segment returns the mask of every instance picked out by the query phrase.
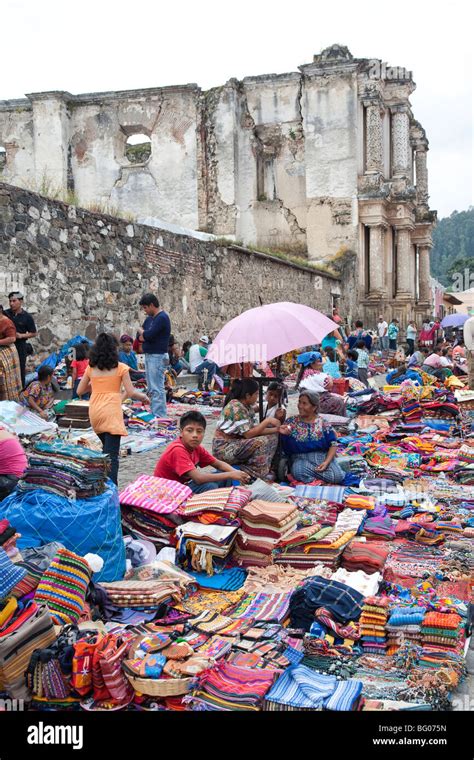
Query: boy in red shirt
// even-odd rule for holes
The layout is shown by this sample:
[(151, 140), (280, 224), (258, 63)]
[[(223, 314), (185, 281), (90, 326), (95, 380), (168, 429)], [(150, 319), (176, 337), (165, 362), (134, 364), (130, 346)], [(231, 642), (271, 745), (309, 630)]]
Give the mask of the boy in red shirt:
[[(180, 418), (180, 438), (172, 442), (164, 451), (155, 467), (154, 476), (178, 481), (189, 486), (194, 493), (201, 493), (221, 487), (225, 487), (228, 480), (237, 480), (244, 484), (248, 482), (249, 478), (248, 474), (242, 471), (233, 469), (230, 465), (212, 456), (201, 444), (205, 434), (206, 426), (206, 420), (200, 412), (194, 411), (188, 411)], [(212, 466), (222, 472), (204, 472), (201, 468)]]

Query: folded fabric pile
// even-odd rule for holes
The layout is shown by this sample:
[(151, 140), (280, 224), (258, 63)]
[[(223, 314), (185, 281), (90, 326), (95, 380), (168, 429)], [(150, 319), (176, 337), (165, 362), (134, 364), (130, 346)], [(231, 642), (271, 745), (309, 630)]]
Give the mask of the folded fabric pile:
[(298, 508), (292, 503), (278, 503), (265, 501), (256, 499), (250, 502), (240, 510), (241, 527), (238, 533), (233, 556), (238, 564), (245, 567), (254, 566), (266, 566), (272, 563), (272, 552), (280, 541), (284, 539), (295, 530), (299, 515)]
[(275, 669), (266, 669), (244, 668), (225, 662), (215, 668), (204, 673), (191, 695), (185, 698), (185, 702), (189, 705), (191, 710), (244, 711), (256, 712), (261, 709), (263, 699), (275, 680)]
[(49, 607), (53, 622), (58, 625), (65, 625), (69, 623), (76, 623), (84, 610), (86, 593), (92, 574), (92, 570), (85, 559), (64, 548), (60, 548), (42, 577), (35, 592), (34, 598), (38, 604), (43, 603)]
[(181, 511), (185, 520), (196, 520), (203, 523), (214, 524), (227, 524), (239, 518), (240, 510), (252, 499), (252, 494), (250, 490), (242, 487), (232, 487), (228, 488), (218, 488), (208, 492), (201, 494), (192, 495), (183, 506)]
[(328, 710), (341, 711), (347, 711), (356, 709), (362, 690), (362, 683), (353, 679), (339, 682), (335, 676), (321, 674), (301, 663), (288, 668), (280, 677), (265, 697), (264, 710), (270, 711)]
[(383, 571), (384, 566), (390, 551), (390, 547), (385, 544), (374, 541), (369, 541), (353, 540), (343, 552), (341, 560), (341, 565), (348, 570), (362, 570), (369, 574)]
[(385, 654), (386, 648), (386, 626), (388, 614), (389, 601), (387, 597), (381, 597), (373, 596), (365, 599), (360, 620), (361, 642), (364, 653), (380, 654), (381, 655)]
[(0, 600), (5, 599), (11, 595), (18, 598), (27, 592), (21, 590), (21, 585), (27, 575), (27, 571), (22, 567), (12, 562), (11, 558), (7, 554), (0, 546)]
[(158, 551), (165, 546), (172, 546), (176, 545), (175, 528), (183, 522), (182, 511), (183, 505), (192, 494), (191, 488), (178, 482), (151, 476), (142, 475), (124, 489), (119, 496), (121, 505), (122, 521), (123, 526), (139, 538), (146, 539), (154, 543)]
[(179, 602), (182, 598), (178, 582), (171, 580), (126, 580), (108, 583), (101, 583), (101, 587), (106, 591), (111, 602), (118, 607), (158, 607), (162, 604), (168, 604), (172, 602)]
[(367, 518), (363, 527), (362, 535), (370, 539), (374, 538), (389, 541), (394, 539), (396, 534), (395, 531), (396, 523), (387, 515), (385, 516), (376, 516)]
[(29, 466), (17, 486), (20, 491), (26, 491), (41, 489), (71, 499), (85, 499), (104, 493), (109, 464), (109, 457), (100, 452), (78, 446), (68, 444), (58, 441), (51, 443), (41, 442), (35, 443), (32, 452), (29, 456)]
[(2, 519), (0, 522), (0, 546), (14, 563), (21, 560), (21, 555), (17, 546), (16, 543), (19, 536), (14, 528), (7, 519)]
[(345, 497), (346, 489), (342, 486), (323, 486), (301, 485), (297, 485), (292, 496), (313, 499), (320, 501), (326, 501), (337, 504), (343, 505)]
[(364, 601), (364, 595), (342, 583), (315, 576), (306, 581), (297, 589), (293, 593), (290, 600), (290, 619), (292, 627), (309, 631), (314, 620), (316, 610), (322, 607), (328, 610), (337, 621), (344, 623), (359, 619)]
[(441, 651), (450, 652), (459, 651), (463, 638), (463, 621), (460, 615), (455, 612), (446, 613), (435, 611), (430, 611), (424, 617), (421, 629), (423, 647), (431, 648), (437, 651)]
[(387, 654), (391, 655), (396, 654), (399, 648), (407, 641), (417, 645), (421, 644), (421, 627), (425, 614), (425, 610), (420, 607), (403, 607), (397, 606), (390, 609), (390, 616), (386, 627), (388, 640), (387, 645)]
[(323, 526), (332, 526), (336, 523), (338, 512), (338, 505), (316, 499), (305, 497), (292, 495), (289, 500), (296, 505), (299, 511), (304, 514), (299, 516), (313, 520)]
[(355, 493), (351, 493), (345, 497), (344, 506), (356, 510), (365, 510), (370, 511), (374, 510), (375, 506), (375, 501), (374, 497)]
[(285, 620), (288, 614), (291, 596), (291, 592), (270, 593), (262, 591), (263, 592), (251, 593), (245, 594), (237, 604), (227, 610), (226, 613), (233, 619), (250, 620), (255, 622), (262, 621), (279, 623)]
[(178, 541), (177, 549), (179, 562), (184, 566), (199, 572), (204, 571), (212, 575), (215, 568), (222, 566), (224, 560), (228, 557), (236, 537), (237, 527), (217, 525), (208, 525), (192, 522), (188, 522), (176, 527), (176, 534)]

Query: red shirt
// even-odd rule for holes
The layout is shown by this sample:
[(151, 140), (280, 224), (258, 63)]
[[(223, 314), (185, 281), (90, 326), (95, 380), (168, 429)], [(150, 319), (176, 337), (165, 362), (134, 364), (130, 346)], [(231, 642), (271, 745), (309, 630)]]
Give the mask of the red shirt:
[(73, 360), (71, 363), (71, 367), (75, 367), (77, 371), (77, 379), (81, 379), (84, 375), (86, 369), (89, 364), (89, 359), (86, 359), (82, 360)]
[(165, 450), (161, 456), (155, 467), (154, 476), (174, 480), (184, 483), (190, 478), (184, 476), (198, 466), (205, 467), (215, 463), (215, 457), (208, 453), (204, 447), (199, 446), (192, 451), (186, 448), (181, 438), (171, 443)]

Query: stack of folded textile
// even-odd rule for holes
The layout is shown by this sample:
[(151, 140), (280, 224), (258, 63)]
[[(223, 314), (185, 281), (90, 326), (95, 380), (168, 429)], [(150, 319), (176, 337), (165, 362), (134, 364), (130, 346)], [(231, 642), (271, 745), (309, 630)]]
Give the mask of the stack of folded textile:
[(239, 487), (230, 488), (220, 488), (201, 494), (197, 494), (190, 497), (182, 508), (182, 514), (186, 520), (196, 520), (203, 523), (221, 524), (225, 525), (238, 519), (240, 510), (249, 502), (252, 497), (250, 489)]
[(280, 622), (284, 621), (288, 614), (291, 592), (252, 592), (245, 594), (234, 606), (227, 608), (226, 613), (234, 620), (249, 620), (255, 622), (259, 621), (274, 622)]
[(176, 545), (175, 528), (183, 522), (182, 508), (187, 499), (193, 494), (189, 487), (178, 482), (151, 476), (141, 475), (120, 493), (120, 498), (123, 526), (138, 538), (146, 539), (154, 543), (158, 550), (165, 546), (172, 546)]
[(16, 544), (19, 534), (17, 534), (15, 529), (6, 518), (5, 519), (0, 520), (0, 546), (6, 553), (10, 559), (14, 562), (20, 561), (22, 557)]
[(283, 540), (295, 530), (299, 515), (298, 508), (292, 503), (279, 503), (255, 500), (247, 504), (240, 512), (241, 528), (238, 533), (234, 553), (234, 557), (238, 564), (245, 567), (252, 566), (266, 566), (272, 563), (272, 553), (279, 542)]
[(231, 551), (236, 536), (237, 526), (207, 525), (200, 523), (188, 522), (176, 527), (178, 557), (181, 564), (197, 571), (204, 571), (211, 575), (217, 567), (221, 566)]
[(402, 607), (398, 606), (391, 609), (389, 619), (386, 627), (388, 639), (387, 655), (394, 655), (406, 640), (416, 644), (421, 644), (421, 627), (425, 614), (425, 610), (420, 607)]
[(28, 491), (38, 489), (42, 489), (66, 498), (79, 499), (94, 497), (104, 492), (109, 463), (109, 456), (89, 449), (56, 441), (52, 443), (39, 442), (34, 445), (33, 450), (29, 457), (29, 466), (17, 486), (20, 491)]
[(361, 644), (365, 653), (377, 654), (381, 655), (385, 654), (386, 648), (386, 626), (388, 614), (389, 601), (387, 597), (374, 597), (366, 597), (360, 620)]
[(170, 578), (169, 580), (126, 580), (107, 583), (101, 583), (101, 587), (106, 591), (111, 602), (118, 607), (158, 607), (162, 604), (167, 604), (173, 601), (177, 602), (181, 601), (180, 581), (175, 581)]
[(350, 621), (359, 619), (364, 601), (363, 595), (354, 589), (342, 583), (317, 576), (312, 576), (293, 592), (290, 601), (290, 618), (292, 627), (310, 631), (312, 625), (315, 620), (315, 613), (319, 608), (323, 608), (331, 613), (332, 617), (344, 624)]
[(396, 523), (387, 515), (385, 516), (376, 516), (367, 518), (363, 527), (362, 535), (370, 539), (382, 539), (388, 541), (395, 539), (395, 529)]
[(345, 497), (344, 506), (356, 510), (365, 510), (370, 511), (374, 510), (375, 506), (375, 498), (371, 496), (353, 493), (351, 493)]
[(274, 682), (276, 673), (274, 669), (263, 669), (238, 667), (230, 663), (224, 662), (216, 668), (208, 671), (200, 678), (197, 686), (189, 697), (185, 697), (185, 702), (189, 705), (191, 710), (257, 711), (261, 709), (262, 701)]
[(341, 560), (341, 565), (348, 570), (362, 570), (367, 573), (382, 572), (390, 550), (389, 546), (380, 542), (370, 541), (353, 540), (343, 552)]
[(429, 611), (424, 617), (421, 629), (423, 647), (433, 648), (438, 651), (453, 652), (459, 650), (460, 644), (464, 637), (463, 632), (462, 617), (455, 612), (446, 613), (435, 611)]
[(294, 495), (290, 497), (290, 501), (296, 505), (300, 511), (304, 513), (304, 517), (309, 517), (313, 519), (322, 526), (333, 526), (336, 522), (338, 513), (338, 509), (337, 505), (316, 499)]
[(331, 710), (338, 711), (347, 711), (356, 709), (362, 690), (362, 683), (353, 679), (339, 681), (335, 676), (321, 674), (310, 668), (300, 663), (289, 667), (280, 677), (265, 697), (264, 710), (269, 711)]
[(312, 499), (319, 501), (325, 501), (341, 505), (344, 504), (346, 489), (342, 486), (324, 486), (298, 485), (294, 490), (293, 497)]

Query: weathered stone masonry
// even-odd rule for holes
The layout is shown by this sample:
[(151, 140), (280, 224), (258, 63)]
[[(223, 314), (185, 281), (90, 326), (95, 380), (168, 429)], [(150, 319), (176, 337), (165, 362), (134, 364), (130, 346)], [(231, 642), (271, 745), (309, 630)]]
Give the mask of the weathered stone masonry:
[[(100, 329), (111, 330), (117, 334), (133, 331), (144, 319), (138, 304), (140, 296), (147, 291), (156, 292), (171, 316), (173, 332), (179, 340), (196, 339), (203, 333), (215, 335), (228, 320), (245, 310), (266, 303), (288, 300), (307, 304), (328, 313), (335, 297), (339, 296), (342, 311), (357, 317), (354, 288), (344, 286), (350, 279), (343, 273), (340, 279), (331, 277), (235, 246), (223, 247), (217, 244), (91, 212), (8, 185), (0, 183), (0, 301), (5, 307), (7, 291), (21, 287), (25, 293), (25, 306), (34, 314), (39, 332), (34, 348), (49, 352), (76, 334), (84, 334), (93, 339)], [(349, 270), (353, 263), (350, 258), (344, 263)]]
[[(424, 129), (414, 118), (409, 98), (415, 87), (411, 73), (400, 67), (388, 67), (377, 59), (355, 59), (347, 48), (333, 44), (296, 72), (232, 79), (222, 86), (204, 92), (195, 84), (130, 91), (73, 95), (67, 92), (32, 93), (22, 100), (0, 101), (0, 176), (3, 181), (47, 194), (73, 192), (80, 206), (105, 205), (143, 220), (156, 219), (221, 236), (255, 246), (302, 253), (315, 262), (329, 261), (340, 252), (349, 251), (358, 255), (352, 278), (367, 322), (374, 325), (380, 312), (398, 318), (404, 327), (412, 317), (420, 322), (431, 310), (429, 263), (432, 229), (437, 214), (429, 209), (427, 158), (428, 142)], [(126, 144), (140, 135), (149, 142), (147, 151), (136, 153), (132, 161)]]

